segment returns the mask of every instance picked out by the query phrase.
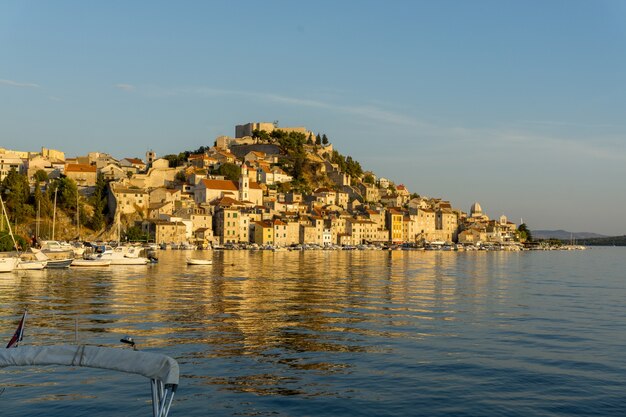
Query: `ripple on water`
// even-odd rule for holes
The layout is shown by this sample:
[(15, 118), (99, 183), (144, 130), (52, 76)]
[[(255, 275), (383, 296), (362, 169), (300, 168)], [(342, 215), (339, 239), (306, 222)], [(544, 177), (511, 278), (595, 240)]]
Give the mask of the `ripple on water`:
[[(573, 253), (449, 253), (400, 251), (388, 252), (202, 252), (198, 256), (213, 258), (213, 266), (196, 270), (183, 265), (188, 252), (160, 252), (160, 264), (141, 268), (115, 268), (96, 270), (40, 271), (0, 275), (0, 335), (7, 341), (25, 307), (29, 310), (25, 343), (49, 344), (73, 341), (76, 322), (79, 341), (116, 347), (121, 336), (131, 334), (142, 349), (168, 353), (181, 363), (181, 382), (172, 415), (199, 416), (432, 416), (625, 415), (626, 361), (622, 346), (626, 345), (623, 274), (625, 258), (622, 248)], [(149, 391), (143, 379), (105, 372), (46, 367), (33, 369), (9, 368), (0, 371), (3, 405), (2, 416), (140, 415), (148, 411)]]

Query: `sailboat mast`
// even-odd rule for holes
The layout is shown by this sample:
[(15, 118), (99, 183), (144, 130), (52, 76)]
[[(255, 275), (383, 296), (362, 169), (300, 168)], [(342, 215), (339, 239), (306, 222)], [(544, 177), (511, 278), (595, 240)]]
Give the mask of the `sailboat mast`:
[(39, 199), (38, 202), (37, 214), (36, 227), (35, 237), (37, 241), (39, 240), (40, 228), (40, 213), (41, 199)]
[(79, 195), (77, 190), (77, 230), (78, 240), (80, 240), (80, 217), (79, 200)]
[(8, 228), (9, 233), (11, 237), (15, 250), (19, 252), (18, 246), (15, 240), (11, 227), (9, 218), (3, 201), (1, 195), (0, 196), (0, 203), (2, 208), (2, 212), (4, 217), (6, 220)]
[(55, 240), (55, 228), (56, 214), (57, 194), (58, 188), (58, 184), (56, 189), (55, 187), (54, 203), (53, 216), (52, 235), (52, 240)]

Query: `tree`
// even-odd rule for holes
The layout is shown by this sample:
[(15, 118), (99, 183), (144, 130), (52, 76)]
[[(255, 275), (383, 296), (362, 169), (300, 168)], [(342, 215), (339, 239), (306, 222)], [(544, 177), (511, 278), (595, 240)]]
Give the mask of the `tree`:
[(32, 206), (28, 204), (28, 202), (30, 195), (30, 186), (25, 175), (20, 174), (13, 168), (12, 168), (0, 185), (0, 191), (5, 202), (6, 208), (11, 220), (20, 223), (27, 217), (32, 215), (34, 212)]
[(218, 168), (217, 173), (232, 181), (238, 181), (241, 174), (241, 170), (239, 166), (231, 163), (224, 163)]
[(328, 144), (329, 142), (328, 138), (327, 138), (326, 134), (323, 134), (322, 138), (322, 142), (321, 142), (324, 146)]
[(345, 160), (345, 172), (353, 177), (360, 177), (363, 173), (360, 163), (357, 161), (353, 160), (351, 156), (347, 156)]
[(105, 224), (105, 210), (107, 207), (107, 183), (104, 178), (103, 174), (100, 173), (97, 178), (95, 191), (90, 200), (90, 201), (94, 208), (90, 223), (90, 227), (95, 231), (101, 230)]
[(148, 239), (148, 234), (144, 233), (139, 226), (132, 226), (123, 233), (122, 239), (126, 240), (127, 241), (147, 241)]
[(48, 180), (48, 175), (44, 170), (40, 169), (36, 171), (34, 175), (34, 179), (38, 182), (44, 182)]
[(258, 139), (262, 142), (269, 142), (270, 140), (270, 135), (264, 130), (255, 129), (252, 133), (252, 137)]
[(52, 205), (55, 197), (55, 190), (57, 195), (57, 209), (63, 209), (71, 216), (75, 216), (77, 207), (78, 189), (75, 182), (71, 178), (63, 177), (50, 183), (47, 189), (48, 197)]
[(520, 241), (524, 242), (525, 241), (530, 242), (533, 240), (531, 232), (525, 223), (519, 224), (518, 231)]
[[(5, 252), (17, 250), (14, 246), (13, 241), (7, 229), (3, 231), (0, 231), (0, 252)], [(23, 237), (19, 235), (14, 235), (15, 240), (20, 250), (26, 250), (30, 246), (28, 241)]]
[(363, 179), (363, 183), (370, 184), (372, 184), (372, 186), (375, 182), (374, 176), (371, 174), (369, 173), (365, 175)]
[(187, 180), (186, 176), (184, 171), (178, 171), (175, 176), (175, 180), (181, 183), (185, 183)]
[(316, 136), (316, 145), (321, 145), (322, 141), (320, 134), (318, 133)]

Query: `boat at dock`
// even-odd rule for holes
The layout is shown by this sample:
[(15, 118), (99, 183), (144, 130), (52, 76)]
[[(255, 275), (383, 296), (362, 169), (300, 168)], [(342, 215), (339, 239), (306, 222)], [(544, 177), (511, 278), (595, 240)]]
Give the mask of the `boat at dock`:
[(151, 261), (146, 257), (140, 256), (144, 248), (133, 246), (118, 246), (114, 248), (108, 245), (95, 246), (95, 253), (89, 259), (109, 260), (111, 265), (146, 265)]
[(8, 256), (4, 257), (0, 257), (0, 273), (7, 272), (11, 272), (16, 269), (16, 268), (20, 261), (18, 257), (14, 256)]
[(187, 265), (193, 266), (191, 265), (212, 265), (212, 260), (204, 259), (200, 259), (188, 258), (186, 259)]
[(109, 267), (111, 264), (111, 260), (93, 259), (74, 259), (71, 263), (72, 268), (73, 267)]

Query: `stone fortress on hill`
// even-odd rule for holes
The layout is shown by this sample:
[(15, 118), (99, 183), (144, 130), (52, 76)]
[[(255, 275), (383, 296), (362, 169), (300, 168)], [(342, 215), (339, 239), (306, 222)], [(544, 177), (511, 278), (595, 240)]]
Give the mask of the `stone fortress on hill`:
[[(26, 176), (32, 185), (37, 171), (45, 171), (50, 182), (62, 176), (73, 180), (82, 195), (88, 196), (93, 190), (99, 175), (108, 182), (109, 232), (121, 222), (125, 228), (136, 226), (157, 243), (190, 242), (202, 245), (254, 244), (281, 247), (293, 245), (329, 245), (398, 244), (424, 245), (460, 243), (466, 245), (493, 244), (514, 248), (519, 246), (519, 234), (515, 225), (504, 216), (494, 221), (484, 213), (480, 204), (474, 203), (468, 213), (453, 207), (449, 201), (412, 194), (405, 186), (369, 172), (347, 171), (345, 158), (336, 152), (324, 134), (324, 141), (304, 127), (280, 127), (274, 122), (236, 125), (235, 137), (219, 136), (212, 146), (200, 148), (201, 152), (185, 154), (184, 160), (158, 158), (153, 151), (146, 152), (145, 160), (134, 157), (117, 159), (108, 154), (96, 152), (70, 159), (61, 151), (44, 148), (38, 153), (0, 149), (0, 181), (13, 169)], [(99, 238), (107, 234), (100, 231)]]

